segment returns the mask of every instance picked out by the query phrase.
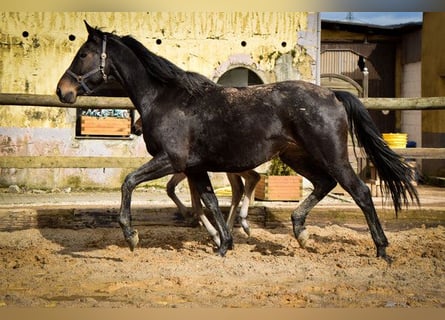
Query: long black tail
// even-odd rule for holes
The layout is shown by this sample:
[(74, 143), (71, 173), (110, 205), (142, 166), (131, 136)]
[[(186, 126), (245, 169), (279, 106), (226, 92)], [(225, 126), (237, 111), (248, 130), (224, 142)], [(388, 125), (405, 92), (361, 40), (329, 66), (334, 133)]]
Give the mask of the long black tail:
[(413, 169), (407, 164), (403, 158), (392, 150), (381, 137), (381, 135), (368, 112), (359, 99), (349, 92), (339, 91), (334, 91), (335, 95), (344, 105), (348, 115), (349, 127), (352, 136), (354, 132), (357, 138), (359, 146), (363, 147), (367, 155), (374, 165), (382, 182), (381, 189), (386, 195), (390, 194), (393, 202), (396, 213), (401, 210), (402, 203), (408, 207), (410, 200), (419, 204), (419, 200), (417, 191), (412, 182), (413, 173)]

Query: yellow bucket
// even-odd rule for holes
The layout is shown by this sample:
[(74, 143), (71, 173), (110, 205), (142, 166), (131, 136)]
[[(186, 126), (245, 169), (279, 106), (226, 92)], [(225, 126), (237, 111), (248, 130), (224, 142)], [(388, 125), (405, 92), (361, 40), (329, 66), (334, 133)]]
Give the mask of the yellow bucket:
[(382, 136), (384, 140), (388, 145), (389, 147), (394, 148), (406, 148), (407, 143), (408, 139), (408, 135), (405, 133), (383, 133)]

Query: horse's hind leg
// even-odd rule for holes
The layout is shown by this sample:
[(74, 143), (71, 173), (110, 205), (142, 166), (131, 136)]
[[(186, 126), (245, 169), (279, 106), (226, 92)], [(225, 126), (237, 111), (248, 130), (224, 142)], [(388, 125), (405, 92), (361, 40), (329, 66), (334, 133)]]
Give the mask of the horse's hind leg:
[(176, 195), (175, 190), (176, 186), (183, 180), (187, 177), (184, 173), (178, 173), (173, 175), (171, 179), (168, 181), (166, 189), (168, 195), (171, 199), (176, 205), (179, 211), (183, 218), (185, 218), (189, 216), (187, 208), (185, 206)]
[(337, 175), (335, 178), (346, 191), (351, 195), (358, 206), (360, 207), (364, 214), (373, 240), (377, 250), (377, 257), (381, 257), (390, 263), (391, 258), (386, 255), (386, 248), (388, 245), (388, 241), (385, 235), (377, 215), (372, 199), (370, 190), (366, 185), (354, 172), (351, 166), (348, 163), (343, 166), (342, 170), (336, 170)]
[(232, 230), (237, 212), (237, 208), (241, 200), (243, 195), (244, 185), (241, 178), (238, 174), (232, 173), (227, 173), (227, 177), (230, 183), (232, 192), (231, 206), (227, 220), (227, 224), (229, 228), (230, 232)]
[[(257, 184), (260, 179), (260, 175), (254, 170), (250, 170), (244, 172), (238, 173), (245, 179), (244, 194), (244, 198), (239, 212), (240, 222), (242, 227), (246, 234), (250, 236), (250, 228), (247, 219), (249, 205), (250, 205), (255, 188)], [(229, 225), (230, 229), (233, 225), (233, 220)]]
[(312, 183), (314, 188), (310, 195), (305, 198), (292, 213), (291, 216), (294, 234), (301, 247), (304, 248), (308, 239), (308, 235), (305, 226), (304, 226), (306, 218), (312, 208), (328, 194), (337, 184), (333, 178), (321, 168), (317, 166), (311, 161), (306, 161), (302, 158), (294, 158), (288, 154), (280, 156), (283, 161), (297, 172), (307, 178)]
[(304, 199), (304, 200), (294, 211), (291, 216), (292, 220), (294, 234), (299, 243), (301, 247), (305, 247), (308, 236), (305, 226), (304, 226), (306, 218), (312, 208), (317, 204), (335, 187), (336, 183), (329, 175), (321, 176), (323, 175), (319, 175), (315, 178), (313, 175), (311, 178), (307, 178), (313, 183), (314, 188), (310, 195)]

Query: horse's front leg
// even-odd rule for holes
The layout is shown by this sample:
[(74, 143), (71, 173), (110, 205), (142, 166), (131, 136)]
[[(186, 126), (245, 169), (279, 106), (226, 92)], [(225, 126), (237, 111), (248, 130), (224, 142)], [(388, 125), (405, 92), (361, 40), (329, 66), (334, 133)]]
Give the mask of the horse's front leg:
[(119, 223), (123, 232), (125, 240), (127, 241), (131, 251), (133, 251), (139, 240), (137, 230), (133, 229), (131, 225), (131, 203), (132, 193), (135, 187), (141, 183), (147, 181), (163, 177), (164, 176), (173, 173), (174, 171), (168, 158), (165, 154), (160, 156), (156, 156), (151, 160), (133, 172), (127, 175), (121, 187), (121, 206), (119, 216)]
[(197, 215), (217, 246), (220, 247), (221, 243), (218, 231), (217, 231), (208, 219), (204, 212), (201, 202), (200, 197), (200, 195), (195, 186), (193, 182), (193, 180), (188, 179), (189, 186), (191, 195), (191, 199), (193, 210), (193, 212)]
[(209, 178), (207, 172), (195, 172), (191, 173), (186, 173), (189, 180), (193, 185), (196, 189), (205, 205), (212, 213), (214, 217), (220, 240), (219, 253), (221, 256), (225, 256), (227, 250), (233, 248), (233, 240), (230, 232), (219, 206), (218, 201), (215, 195)]

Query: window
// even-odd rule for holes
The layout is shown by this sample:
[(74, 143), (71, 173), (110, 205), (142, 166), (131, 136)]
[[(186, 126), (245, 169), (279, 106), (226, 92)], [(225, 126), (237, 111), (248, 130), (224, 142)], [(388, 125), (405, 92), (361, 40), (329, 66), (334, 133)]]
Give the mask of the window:
[(120, 138), (128, 138), (132, 132), (132, 125), (134, 118), (134, 111), (125, 109), (92, 109), (77, 109), (76, 137), (79, 138), (97, 137)]

